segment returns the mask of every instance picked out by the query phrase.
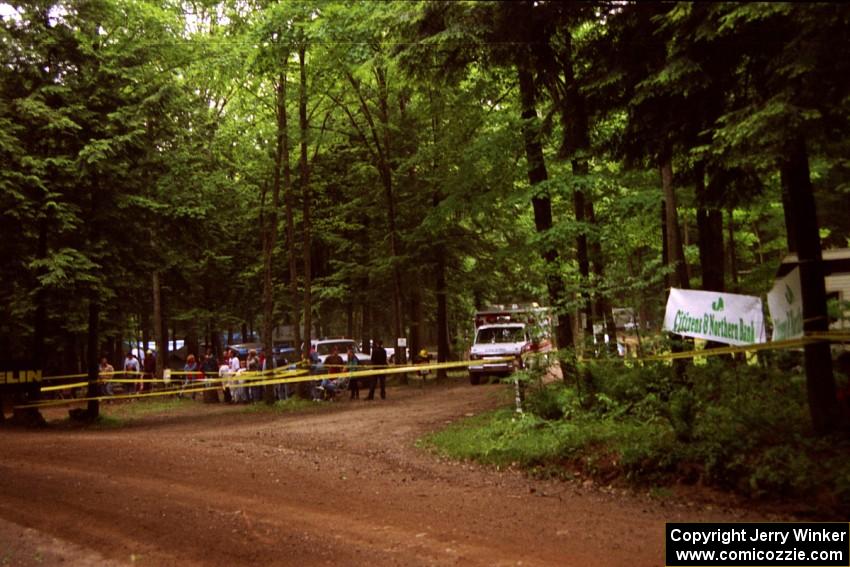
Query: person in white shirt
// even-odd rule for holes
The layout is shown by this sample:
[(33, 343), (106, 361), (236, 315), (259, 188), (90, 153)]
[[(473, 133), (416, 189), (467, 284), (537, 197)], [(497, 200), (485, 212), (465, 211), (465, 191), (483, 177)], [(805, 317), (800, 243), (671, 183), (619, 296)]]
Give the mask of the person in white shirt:
[(229, 364), (229, 360), (223, 359), (218, 371), (218, 375), (220, 380), (220, 385), (224, 393), (224, 397), (225, 403), (230, 403), (232, 400), (232, 394), (230, 389), (231, 385), (231, 381), (230, 378), (232, 375), (231, 369)]
[[(245, 389), (242, 385), (244, 381), (240, 380), (233, 380), (230, 389), (233, 402), (236, 403), (247, 401)], [(241, 362), (238, 357), (235, 350), (231, 349), (230, 352), (230, 365), (231, 375), (240, 376), (245, 372)]]
[[(128, 352), (124, 361), (123, 369), (125, 374), (123, 379), (138, 379), (139, 377), (140, 367), (139, 362), (131, 352)], [(130, 391), (129, 382), (123, 382), (128, 385), (123, 387), (123, 391), (126, 393)]]

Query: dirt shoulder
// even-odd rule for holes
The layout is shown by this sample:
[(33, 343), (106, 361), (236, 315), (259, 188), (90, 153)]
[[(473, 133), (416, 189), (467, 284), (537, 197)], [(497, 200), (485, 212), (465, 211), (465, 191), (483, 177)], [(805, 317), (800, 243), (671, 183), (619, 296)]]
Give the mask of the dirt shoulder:
[[(664, 522), (759, 520), (757, 514), (654, 500), (640, 495), (583, 487), (577, 483), (531, 480), (514, 471), (497, 471), (467, 464), (443, 461), (415, 446), (417, 438), (448, 423), (504, 404), (508, 393), (500, 386), (473, 387), (457, 383), (436, 387), (390, 387), (388, 400), (343, 402), (312, 411), (289, 414), (263, 412), (247, 413), (239, 407), (192, 404), (169, 413), (147, 415), (116, 429), (52, 429), (34, 432), (3, 430), (0, 435), (0, 550), (11, 550), (9, 565), (53, 564), (216, 565), (456, 565), (656, 565), (662, 562)], [(50, 561), (36, 562), (33, 547), (42, 559)]]

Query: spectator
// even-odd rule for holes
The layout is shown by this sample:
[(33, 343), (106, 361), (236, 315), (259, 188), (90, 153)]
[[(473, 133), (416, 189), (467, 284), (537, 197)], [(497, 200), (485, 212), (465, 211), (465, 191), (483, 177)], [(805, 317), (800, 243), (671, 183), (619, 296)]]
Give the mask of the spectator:
[(139, 382), (137, 390), (139, 392), (144, 392), (152, 389), (152, 382), (149, 381), (154, 379), (156, 371), (156, 358), (152, 350), (148, 349), (145, 354), (145, 357), (143, 361), (143, 370), (142, 381)]
[(236, 387), (233, 390), (233, 397), (234, 403), (248, 403), (248, 394), (244, 385), (244, 375), (247, 370), (245, 361), (239, 361), (239, 369), (234, 374)]
[[(246, 361), (246, 369), (250, 374), (248, 378), (248, 382), (254, 381), (260, 378), (258, 374), (261, 368), (260, 361), (257, 355), (257, 351), (253, 349), (250, 349)], [(262, 386), (250, 386), (246, 388), (249, 400), (255, 402), (262, 401)]]
[[(123, 368), (125, 380), (131, 380), (138, 377), (140, 370), (139, 362), (131, 352), (128, 352), (125, 358)], [(122, 389), (129, 394), (130, 388), (129, 386)], [(129, 384), (132, 382), (124, 382), (124, 384)]]
[[(431, 357), (427, 350), (423, 348), (419, 352), (415, 360), (415, 364), (424, 366), (429, 365), (431, 361)], [(423, 378), (423, 384), (427, 377), (430, 372), (426, 369), (418, 370), (418, 374)]]
[(99, 380), (103, 383), (102, 394), (111, 396), (114, 395), (112, 378), (114, 377), (114, 368), (108, 361), (107, 357), (102, 357), (99, 367)]
[[(199, 366), (196, 360), (194, 354), (188, 354), (186, 362), (184, 366), (184, 371), (186, 374), (184, 375), (183, 386), (185, 388), (193, 381), (200, 379)], [(194, 392), (191, 397), (194, 399)]]
[[(219, 369), (212, 351), (212, 349), (207, 348), (201, 367), (202, 375), (204, 379), (206, 387), (210, 387), (209, 381), (217, 374)], [(203, 395), (205, 403), (219, 403), (217, 390), (210, 389), (204, 391)]]
[[(353, 347), (349, 347), (347, 353), (347, 360), (346, 365), (350, 373), (356, 371), (359, 364), (359, 361), (354, 351)], [(350, 399), (359, 399), (359, 378), (350, 378), (349, 383)]]
[[(275, 356), (265, 358), (262, 368), (264, 376), (268, 379), (278, 379), (282, 377), (276, 373), (278, 361)], [(277, 400), (285, 400), (289, 398), (290, 394), (289, 383), (280, 383), (274, 385), (274, 395)], [(286, 362), (284, 359), (283, 363), (286, 367)]]
[(218, 370), (218, 375), (221, 382), (221, 386), (224, 392), (224, 399), (225, 403), (232, 403), (233, 400), (230, 389), (231, 383), (230, 379), (233, 374), (227, 357), (225, 356), (222, 360)]
[[(338, 347), (333, 346), (330, 354), (325, 358), (325, 366), (329, 375), (335, 375), (343, 372), (345, 363), (339, 354)], [(322, 380), (320, 388), (323, 389), (325, 399), (333, 400), (337, 386), (337, 381), (333, 377)]]
[[(309, 357), (309, 375), (318, 375), (322, 373), (321, 367), (321, 361), (315, 346), (311, 345), (308, 355)], [(321, 382), (317, 380), (312, 382), (312, 393), (314, 401), (320, 401), (322, 392), (323, 392), (320, 388)]]
[[(234, 349), (229, 349), (229, 363), (231, 374), (234, 377), (241, 370), (241, 363)], [(231, 382), (231, 386), (229, 389), (234, 403), (239, 403), (242, 399), (241, 381), (235, 380)]]
[[(372, 350), (371, 361), (371, 365), (380, 369), (387, 366), (387, 354), (380, 339), (375, 342)], [(372, 377), (370, 384), (370, 390), (366, 400), (373, 400), (376, 386), (376, 381), (380, 383), (380, 393), (381, 399), (386, 399), (386, 391), (385, 386), (386, 380), (386, 376), (382, 374), (376, 377)]]

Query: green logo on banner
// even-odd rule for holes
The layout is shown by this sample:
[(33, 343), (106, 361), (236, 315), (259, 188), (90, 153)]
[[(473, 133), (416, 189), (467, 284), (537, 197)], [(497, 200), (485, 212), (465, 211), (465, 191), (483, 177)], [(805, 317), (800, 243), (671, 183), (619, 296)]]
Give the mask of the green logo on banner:
[(722, 297), (718, 297), (716, 301), (712, 303), (712, 309), (715, 311), (722, 311), (724, 308), (724, 303)]

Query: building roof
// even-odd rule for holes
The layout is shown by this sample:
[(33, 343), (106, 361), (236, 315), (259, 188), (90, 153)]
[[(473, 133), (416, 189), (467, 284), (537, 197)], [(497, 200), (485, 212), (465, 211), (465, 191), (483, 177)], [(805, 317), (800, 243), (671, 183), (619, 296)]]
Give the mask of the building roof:
[[(850, 274), (850, 248), (835, 248), (831, 249), (826, 249), (822, 251), (824, 274), (826, 276), (837, 274)], [(792, 271), (799, 263), (798, 255), (794, 252), (784, 257), (778, 269), (775, 277), (779, 278), (783, 277)]]

